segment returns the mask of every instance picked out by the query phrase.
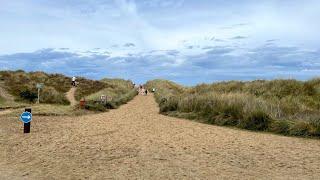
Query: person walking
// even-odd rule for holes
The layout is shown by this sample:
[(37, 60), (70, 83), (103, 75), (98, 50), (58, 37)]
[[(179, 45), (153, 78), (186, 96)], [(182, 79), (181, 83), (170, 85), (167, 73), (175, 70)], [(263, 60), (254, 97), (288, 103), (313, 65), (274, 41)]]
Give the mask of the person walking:
[(74, 86), (76, 86), (76, 77), (74, 75), (72, 78), (72, 86), (76, 87)]
[(145, 95), (147, 95), (148, 91), (149, 90), (145, 89)]

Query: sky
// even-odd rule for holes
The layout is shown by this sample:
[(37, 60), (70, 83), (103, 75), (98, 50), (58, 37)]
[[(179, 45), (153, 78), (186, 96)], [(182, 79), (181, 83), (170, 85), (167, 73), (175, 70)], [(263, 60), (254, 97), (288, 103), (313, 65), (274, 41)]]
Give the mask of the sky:
[(320, 0), (161, 0), (11, 0), (0, 0), (0, 70), (13, 70), (22, 69), (28, 71), (43, 71), (51, 73), (61, 73), (71, 76), (82, 76), (94, 79), (100, 79), (105, 77), (130, 79), (138, 84), (153, 79), (166, 79), (187, 85), (232, 80), (244, 80), (286, 78), (305, 80), (320, 76), (320, 70)]

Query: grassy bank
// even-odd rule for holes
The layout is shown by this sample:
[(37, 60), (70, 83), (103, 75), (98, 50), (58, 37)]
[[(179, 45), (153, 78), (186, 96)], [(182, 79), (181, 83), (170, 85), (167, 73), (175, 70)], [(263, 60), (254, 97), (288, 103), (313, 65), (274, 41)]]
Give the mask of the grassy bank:
[(245, 82), (235, 81), (210, 84), (203, 84), (192, 87), (184, 87), (170, 81), (160, 80), (149, 81), (146, 87), (151, 88), (155, 87), (157, 90), (155, 94), (156, 101), (159, 103), (161, 113), (174, 116), (198, 120), (207, 123), (225, 126), (235, 126), (243, 129), (272, 132), (285, 135), (300, 136), (320, 137), (320, 79), (315, 79), (304, 82), (293, 80), (286, 80), (260, 81)]
[[(133, 87), (133, 83), (130, 81), (119, 79), (104, 79), (99, 82), (105, 83), (104, 84), (104, 88), (97, 92), (89, 95), (85, 97), (85, 98), (87, 102), (86, 108), (91, 110), (100, 111), (104, 111), (108, 109), (113, 109), (117, 108), (121, 105), (126, 103), (132, 99), (137, 95), (137, 91)], [(105, 95), (107, 97), (107, 101), (105, 102), (101, 102), (100, 99), (101, 95)]]
[[(71, 78), (60, 74), (50, 74), (42, 72), (27, 72), (20, 70), (16, 71), (0, 71), (0, 109), (25, 107), (26, 106), (35, 108), (34, 114), (43, 115), (69, 115), (78, 114), (82, 114), (82, 112), (77, 113), (77, 109), (68, 107), (69, 102), (66, 98), (66, 93), (71, 89)], [(104, 111), (111, 108), (116, 108), (132, 99), (136, 94), (131, 81), (119, 79), (104, 79), (99, 81), (87, 79), (82, 77), (77, 77), (78, 86), (75, 93), (75, 97), (78, 101), (84, 97), (87, 101), (86, 109), (96, 111)], [(37, 99), (37, 91), (36, 84), (41, 83), (45, 84), (41, 90), (40, 105), (36, 105), (35, 103)], [(106, 95), (108, 99), (107, 103), (101, 104), (99, 101), (101, 95)]]
[(43, 83), (44, 85), (42, 89), (40, 93), (44, 95), (40, 97), (40, 102), (44, 103), (55, 104), (63, 104), (67, 105), (69, 103), (66, 98), (65, 94), (70, 88), (70, 83), (71, 79), (67, 77), (60, 74), (47, 74), (43, 72), (32, 72), (28, 73), (20, 70), (21, 71), (1, 71), (0, 73), (3, 84), (6, 91), (12, 95), (17, 102), (32, 103), (36, 102), (37, 96), (37, 92), (36, 83)]

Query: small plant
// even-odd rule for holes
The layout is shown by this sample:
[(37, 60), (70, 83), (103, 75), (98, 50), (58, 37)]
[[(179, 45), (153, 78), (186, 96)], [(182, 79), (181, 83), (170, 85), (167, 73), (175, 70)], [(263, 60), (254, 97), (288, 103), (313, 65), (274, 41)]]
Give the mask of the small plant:
[(20, 92), (20, 97), (25, 100), (28, 100), (30, 102), (34, 102), (37, 97), (37, 94), (33, 92), (31, 92), (31, 91), (27, 89), (28, 90), (24, 90)]
[(212, 123), (223, 126), (235, 126), (239, 124), (239, 120), (232, 117), (230, 116), (220, 115), (215, 117), (213, 122)]
[(168, 100), (160, 105), (160, 112), (165, 112), (174, 111), (178, 109), (178, 98), (176, 97), (170, 97)]
[(296, 122), (290, 129), (289, 134), (295, 136), (305, 136), (309, 135), (309, 132), (311, 129), (310, 125), (306, 122), (302, 121), (298, 121), (300, 122)]
[(320, 118), (316, 118), (311, 120), (310, 119), (311, 133), (312, 134), (318, 136), (320, 136)]
[(290, 126), (291, 123), (289, 121), (281, 120), (275, 120), (277, 121), (272, 121), (269, 128), (270, 131), (275, 133), (287, 135), (289, 134)]
[(85, 109), (92, 111), (98, 111), (102, 112), (106, 111), (106, 108), (101, 104), (92, 103), (88, 103), (85, 105)]
[(270, 123), (271, 119), (267, 114), (262, 111), (256, 111), (252, 112), (244, 118), (245, 119), (240, 120), (239, 127), (250, 130), (254, 130), (263, 131), (267, 129)]

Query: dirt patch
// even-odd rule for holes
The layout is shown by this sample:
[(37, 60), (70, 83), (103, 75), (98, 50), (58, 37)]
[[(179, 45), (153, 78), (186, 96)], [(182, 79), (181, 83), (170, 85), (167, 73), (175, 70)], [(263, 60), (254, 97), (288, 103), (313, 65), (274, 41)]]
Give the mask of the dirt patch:
[(320, 177), (320, 141), (316, 140), (279, 136), (270, 134), (258, 133), (197, 123), (193, 121), (158, 115), (158, 107), (152, 96), (138, 96), (133, 100), (120, 108), (106, 113), (76, 117), (33, 117), (31, 134), (23, 134), (22, 124), (16, 117), (0, 118), (0, 170), (0, 179), (124, 179), (259, 179), (316, 179)]

